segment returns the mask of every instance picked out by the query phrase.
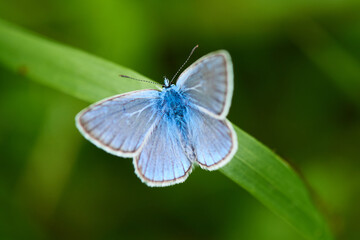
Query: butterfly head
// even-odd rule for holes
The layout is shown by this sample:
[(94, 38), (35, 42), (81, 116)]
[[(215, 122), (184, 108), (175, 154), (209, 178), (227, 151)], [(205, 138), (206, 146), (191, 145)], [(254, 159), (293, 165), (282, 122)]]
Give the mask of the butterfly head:
[(161, 87), (166, 88), (172, 87), (171, 86), (171, 84), (168, 78), (164, 77), (164, 85)]

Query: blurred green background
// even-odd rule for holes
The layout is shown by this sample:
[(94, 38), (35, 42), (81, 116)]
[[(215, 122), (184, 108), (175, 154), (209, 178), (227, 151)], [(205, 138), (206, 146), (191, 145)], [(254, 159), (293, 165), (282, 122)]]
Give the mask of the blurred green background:
[[(235, 77), (235, 93), (228, 119), (258, 139), (288, 161), (304, 179), (313, 195), (314, 200), (338, 239), (359, 239), (360, 209), (358, 205), (360, 196), (360, 2), (356, 0), (283, 1), (279, 0), (169, 1), (71, 0), (0, 0), (0, 18), (17, 24), (54, 40), (86, 51), (130, 68), (161, 83), (164, 75), (171, 77), (183, 62), (194, 45), (201, 45), (192, 57), (193, 61), (205, 54), (218, 49), (227, 49), (233, 58)], [(75, 130), (74, 115), (88, 104), (14, 74), (0, 65), (0, 239), (208, 239), (303, 239), (291, 227), (263, 206), (249, 194), (219, 172), (208, 172), (196, 169), (185, 183), (169, 188), (149, 188), (136, 177), (131, 160), (112, 156), (90, 144)]]

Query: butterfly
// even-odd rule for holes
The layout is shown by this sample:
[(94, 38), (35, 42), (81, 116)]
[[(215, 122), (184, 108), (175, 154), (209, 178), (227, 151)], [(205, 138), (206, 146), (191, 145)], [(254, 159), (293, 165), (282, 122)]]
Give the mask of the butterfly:
[(179, 183), (184, 182), (191, 172), (194, 165), (198, 165), (202, 168), (208, 170), (216, 170), (228, 163), (237, 151), (237, 136), (231, 124), (226, 118), (230, 108), (233, 91), (233, 70), (232, 63), (229, 53), (223, 49), (206, 55), (198, 60), (180, 74), (175, 85), (165, 77), (163, 86), (161, 90), (150, 89), (134, 91), (118, 95), (100, 101), (79, 112), (76, 117), (76, 125), (83, 136), (98, 147), (114, 155), (122, 157), (132, 157), (136, 175), (148, 186), (157, 187), (173, 185)]

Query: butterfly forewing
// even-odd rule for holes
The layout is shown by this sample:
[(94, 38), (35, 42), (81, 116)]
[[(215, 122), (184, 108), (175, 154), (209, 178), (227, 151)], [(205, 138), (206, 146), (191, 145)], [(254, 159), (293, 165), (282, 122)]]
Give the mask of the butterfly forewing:
[(144, 142), (146, 138), (160, 118), (155, 111), (154, 105), (158, 97), (159, 91), (155, 90), (141, 90), (120, 95), (98, 102), (79, 113), (76, 118), (77, 127), (83, 134), (89, 140), (99, 147), (113, 154), (120, 156), (134, 156)]
[(229, 54), (225, 51), (219, 51), (205, 56), (194, 63), (181, 74), (177, 82), (177, 84), (184, 94), (188, 97), (192, 104), (196, 105), (199, 109), (217, 118), (225, 118), (228, 113), (231, 102), (233, 87), (233, 73), (231, 60)]

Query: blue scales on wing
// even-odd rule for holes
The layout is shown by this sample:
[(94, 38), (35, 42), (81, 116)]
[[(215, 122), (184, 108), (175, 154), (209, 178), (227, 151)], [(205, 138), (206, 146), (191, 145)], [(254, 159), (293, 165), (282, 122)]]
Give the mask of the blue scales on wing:
[(157, 125), (149, 140), (144, 146), (139, 155), (134, 158), (134, 163), (137, 175), (150, 186), (165, 186), (184, 181), (191, 172), (192, 163), (188, 158), (183, 150), (179, 137), (179, 129), (170, 121), (160, 121), (159, 125)]
[(237, 140), (231, 124), (226, 119), (222, 120), (214, 118), (196, 109), (190, 109), (189, 112), (191, 120), (190, 138), (196, 157), (196, 162), (203, 168), (209, 170), (215, 170), (225, 165), (229, 161), (231, 160), (237, 149)]
[(99, 147), (115, 155), (127, 157), (134, 156), (140, 148), (161, 117), (154, 112), (154, 104), (156, 104), (156, 100), (159, 96), (159, 91), (155, 90), (141, 90), (115, 96), (99, 102), (91, 106), (78, 114), (76, 120), (79, 129), (84, 135), (89, 140)]
[(194, 104), (203, 111), (208, 113), (215, 117), (225, 118), (228, 113), (231, 102), (233, 90), (233, 73), (231, 60), (229, 54), (225, 51), (218, 51), (218, 52), (207, 55), (197, 61), (185, 70), (178, 78), (177, 84), (187, 98), (188, 97), (192, 104)]

